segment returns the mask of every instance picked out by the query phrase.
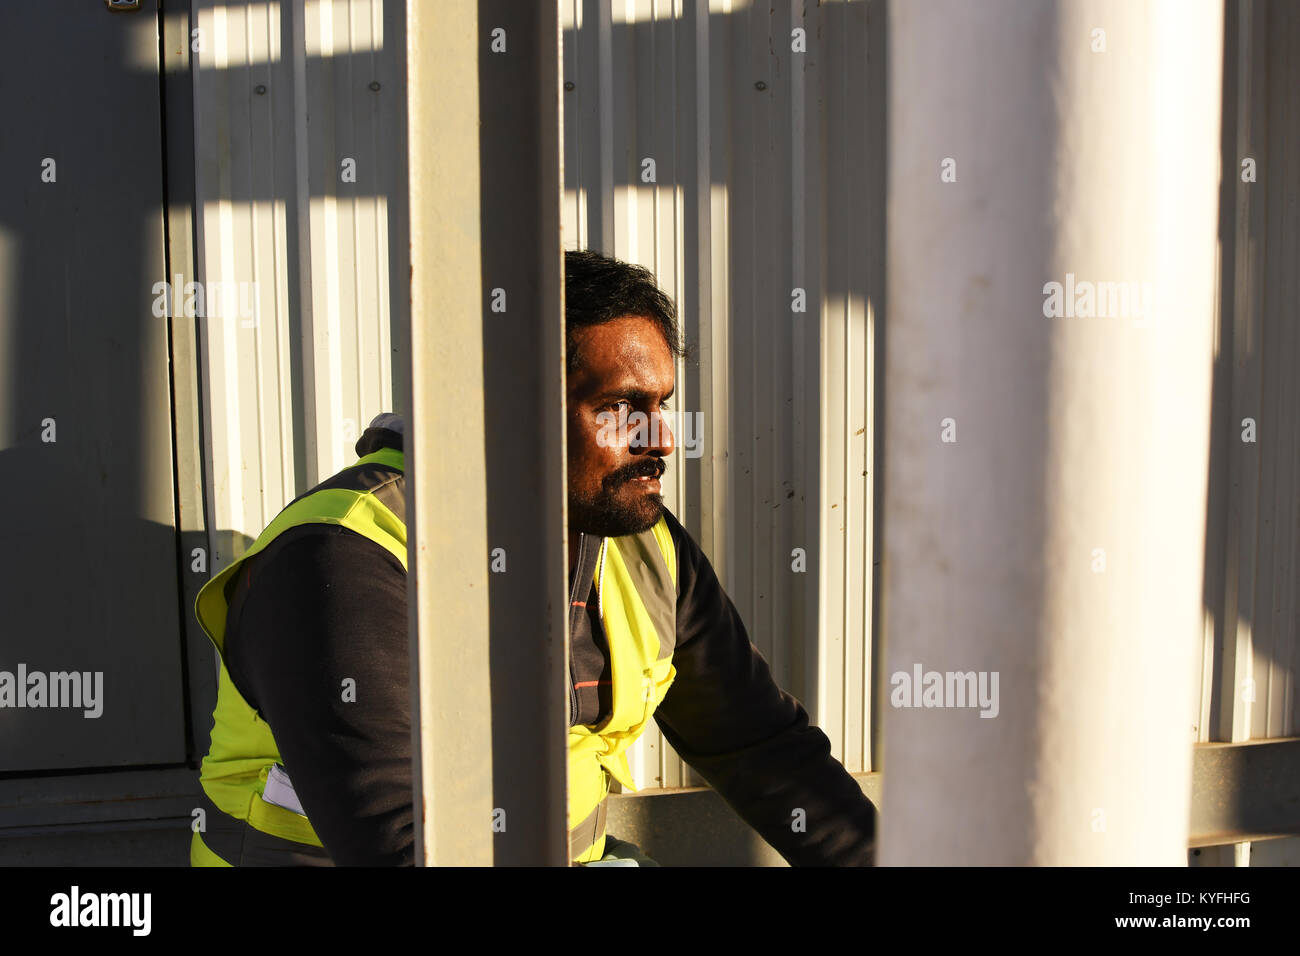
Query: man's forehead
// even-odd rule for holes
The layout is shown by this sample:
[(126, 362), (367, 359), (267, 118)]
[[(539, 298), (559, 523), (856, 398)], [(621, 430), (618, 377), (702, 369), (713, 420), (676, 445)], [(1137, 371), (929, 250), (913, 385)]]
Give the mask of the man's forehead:
[(580, 360), (578, 372), (570, 378), (570, 388), (583, 393), (623, 388), (668, 392), (674, 388), (675, 368), (671, 352), (658, 326), (651, 320), (639, 317), (627, 317), (579, 330), (577, 334)]

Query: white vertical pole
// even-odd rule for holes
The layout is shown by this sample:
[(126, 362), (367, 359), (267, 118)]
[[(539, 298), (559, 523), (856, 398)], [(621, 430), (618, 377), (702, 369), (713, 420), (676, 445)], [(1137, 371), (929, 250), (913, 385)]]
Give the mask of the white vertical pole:
[(409, 586), (413, 661), (417, 680), (412, 681), (416, 800), (416, 862), (431, 865), (490, 865), (493, 861), (490, 694), (487, 514), (480, 261), (479, 118), (477, 0), (441, 0), (408, 5), (407, 40), (411, 270), (411, 411), (407, 437)]
[(569, 862), (567, 822), (567, 557), (565, 503), (563, 256), (560, 236), (561, 138), (558, 4), (518, 4), (511, 0), (443, 0), (408, 5), (408, 57), (411, 255), (411, 426), (408, 435), (413, 654), (419, 678), (413, 701), (418, 711), (419, 858), (430, 864), (563, 865)]
[[(1127, 2), (936, 0), (890, 6), (889, 157), (883, 623), (887, 642), (882, 859), (883, 864), (1185, 864), (1193, 734), (1193, 667), (1203, 629), (1202, 578), (1215, 279), (1223, 9), (1220, 0)], [(957, 707), (955, 679), (926, 695), (929, 672), (983, 674), (986, 705)]]

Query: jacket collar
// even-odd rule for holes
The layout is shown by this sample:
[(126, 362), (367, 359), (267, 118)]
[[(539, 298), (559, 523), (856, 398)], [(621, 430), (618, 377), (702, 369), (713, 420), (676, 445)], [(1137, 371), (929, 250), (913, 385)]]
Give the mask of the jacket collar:
[(403, 451), (404, 427), (404, 420), (401, 416), (391, 413), (382, 413), (373, 419), (356, 443), (355, 450), (359, 457), (364, 457), (382, 448), (392, 448)]

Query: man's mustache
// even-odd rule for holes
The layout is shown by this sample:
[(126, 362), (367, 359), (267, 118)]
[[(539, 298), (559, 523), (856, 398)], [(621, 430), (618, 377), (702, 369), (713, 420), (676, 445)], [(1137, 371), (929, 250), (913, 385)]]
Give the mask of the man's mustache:
[(641, 477), (660, 478), (666, 469), (666, 465), (662, 460), (656, 459), (646, 462), (639, 462), (620, 470), (609, 477), (608, 481), (612, 486)]

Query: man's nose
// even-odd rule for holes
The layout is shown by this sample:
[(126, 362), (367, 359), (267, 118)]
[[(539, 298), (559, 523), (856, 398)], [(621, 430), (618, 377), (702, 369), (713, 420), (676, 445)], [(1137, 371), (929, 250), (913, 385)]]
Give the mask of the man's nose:
[(675, 439), (668, 422), (668, 417), (661, 412), (655, 412), (650, 414), (644, 424), (631, 439), (630, 444), (634, 451), (664, 457), (671, 454), (675, 447)]

